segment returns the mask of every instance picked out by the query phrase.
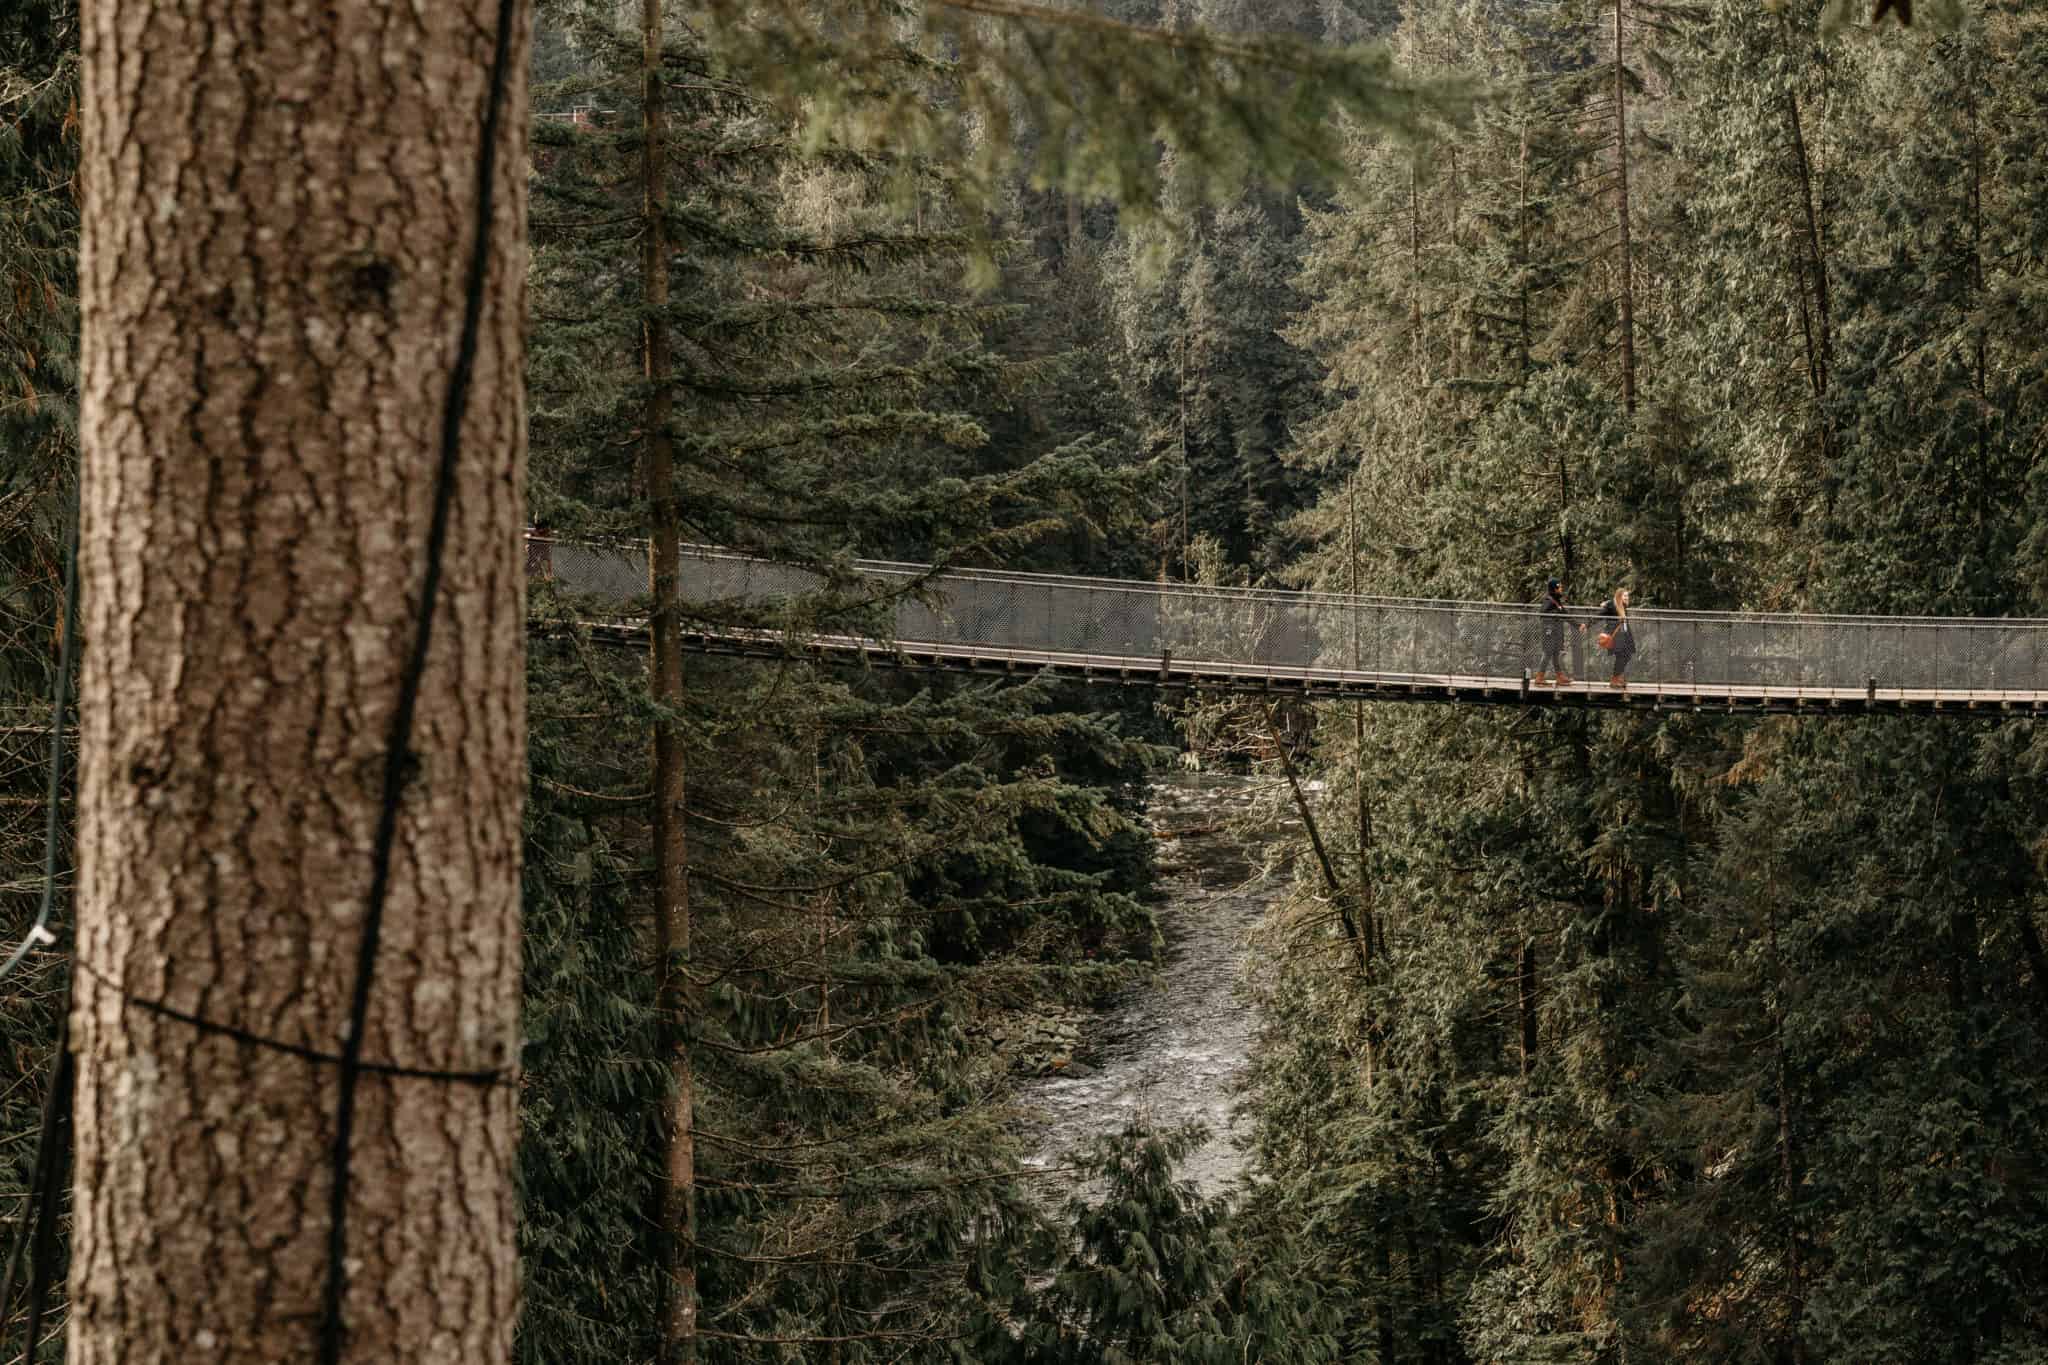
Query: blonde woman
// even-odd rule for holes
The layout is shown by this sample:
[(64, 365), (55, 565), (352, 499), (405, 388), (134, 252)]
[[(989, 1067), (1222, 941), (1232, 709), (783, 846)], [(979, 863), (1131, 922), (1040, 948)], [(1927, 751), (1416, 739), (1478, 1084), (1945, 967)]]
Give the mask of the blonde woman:
[(1625, 672), (1636, 651), (1632, 628), (1628, 620), (1629, 590), (1625, 587), (1616, 589), (1611, 597), (1600, 605), (1598, 612), (1601, 624), (1602, 646), (1610, 651), (1613, 657), (1613, 672), (1609, 682), (1611, 687), (1626, 690)]

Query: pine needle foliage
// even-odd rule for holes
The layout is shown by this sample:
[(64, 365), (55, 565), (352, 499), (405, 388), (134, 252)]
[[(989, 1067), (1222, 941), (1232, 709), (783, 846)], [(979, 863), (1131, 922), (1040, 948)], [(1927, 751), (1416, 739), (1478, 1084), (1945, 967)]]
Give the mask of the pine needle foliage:
[[(33, 926), (43, 901), (51, 698), (60, 646), (66, 528), (76, 481), (76, 248), (79, 210), (72, 189), (77, 153), (77, 9), (69, 0), (31, 1), (0, 11), (0, 954), (11, 954)], [(0, 988), (0, 1143), (0, 1241), (12, 1248), (23, 1218), (58, 1014), (63, 1005), (66, 966), (61, 952), (37, 946)], [(70, 792), (61, 793), (54, 931), (65, 937), (68, 923)], [(62, 1321), (61, 1282), (45, 1322)], [(19, 1322), (7, 1324), (10, 1347), (21, 1338)]]
[(77, 206), (70, 189), (77, 151), (75, 5), (66, 0), (17, 6), (0, 27), (0, 270), (0, 426), (15, 479), (28, 470), (68, 468), (64, 455), (75, 443)]
[(1050, 1267), (1050, 1284), (1034, 1294), (1012, 1280), (1007, 1303), (989, 1283), (989, 1315), (973, 1345), (971, 1359), (993, 1365), (1126, 1365), (1168, 1360), (1217, 1365), (1246, 1360), (1295, 1365), (1342, 1359), (1332, 1333), (1333, 1319), (1293, 1276), (1294, 1262), (1286, 1247), (1261, 1247), (1243, 1235), (1228, 1200), (1205, 1197), (1176, 1175), (1176, 1165), (1203, 1135), (1200, 1128), (1162, 1132), (1130, 1127), (1097, 1140), (1076, 1162), (1082, 1192), (1065, 1200), (1061, 1218), (1041, 1232), (1029, 1252), (1030, 1262)]
[[(1040, 1214), (1026, 1196), (1005, 1106), (1009, 1075), (987, 1041), (986, 1017), (1101, 989), (1154, 941), (1142, 889), (1150, 843), (1129, 819), (1154, 752), (1035, 681), (1005, 690), (781, 664), (692, 659), (677, 723), (685, 740), (692, 920), (688, 1045), (693, 1059), (699, 1358), (872, 1360), (940, 1353), (964, 1330), (973, 1278), (995, 1276)], [(676, 503), (688, 535), (818, 571), (820, 588), (773, 603), (691, 602), (696, 621), (782, 630), (874, 626), (873, 608), (845, 570), (852, 555), (996, 564), (1054, 532), (1100, 535), (1141, 486), (1086, 439), (1053, 448), (991, 445), (988, 422), (1071, 367), (1059, 353), (1009, 357), (989, 344), (1015, 309), (969, 290), (957, 176), (926, 157), (835, 140), (808, 143), (774, 105), (720, 66), (688, 25), (675, 25), (661, 59), (670, 94), (669, 235)], [(535, 624), (553, 637), (535, 656), (529, 1016), (544, 1033), (548, 1104), (529, 1109), (528, 1262), (536, 1286), (520, 1339), (527, 1359), (648, 1353), (658, 1287), (652, 1197), (666, 1112), (648, 969), (645, 738), (658, 713), (632, 658), (600, 650), (575, 622), (580, 605), (540, 585)], [(633, 455), (647, 387), (631, 361), (648, 314), (636, 269), (639, 39), (615, 31), (609, 5), (555, 9), (577, 63), (544, 99), (536, 140), (533, 385), (534, 509), (558, 535), (625, 539), (644, 535), (648, 513)], [(927, 101), (949, 90), (950, 67), (934, 62), (912, 76)]]
[[(1199, 198), (1228, 201), (1252, 183), (1283, 187), (1339, 175), (1346, 166), (1342, 131), (1350, 123), (1417, 138), (1464, 114), (1475, 92), (1465, 85), (1417, 83), (1396, 69), (1385, 49), (1365, 44), (1325, 45), (1288, 32), (1235, 33), (1195, 27), (1149, 28), (1094, 12), (1020, 0), (863, 0), (824, 8), (799, 0), (747, 5), (718, 0), (709, 6), (713, 33), (722, 57), (791, 109), (804, 111), (804, 135), (813, 147), (844, 139), (854, 146), (903, 148), (961, 170), (970, 207), (1003, 183), (1009, 158), (1021, 139), (1030, 138), (1034, 182), (1079, 198), (1107, 199), (1139, 219), (1167, 210), (1158, 145), (1174, 147)], [(924, 100), (909, 74), (941, 66), (956, 74), (945, 105)]]
[[(1317, 717), (1325, 841), (1379, 924), (1369, 969), (1344, 951), (1315, 872), (1267, 929), (1255, 1106), (1262, 1185), (1249, 1219), (1300, 1249), (1354, 1359), (1420, 1360), (2019, 1360), (2041, 1351), (2039, 1209), (2040, 1029), (2048, 1017), (2048, 953), (2042, 952), (2037, 748), (2026, 725), (1494, 716), (1342, 707)], [(2040, 288), (2039, 171), (2018, 130), (2042, 89), (2038, 15), (2022, 5), (1969, 5), (1956, 22), (1860, 42), (1820, 40), (1821, 5), (1628, 5), (1633, 51), (1663, 53), (1631, 83), (1638, 403), (1621, 402), (1612, 284), (1612, 108), (1599, 117), (1584, 73), (1601, 58), (1582, 7), (1413, 6), (1395, 47), (1491, 76), (1508, 94), (1427, 160), (1362, 140), (1360, 174), (1311, 225), (1296, 340), (1323, 361), (1331, 402), (1298, 454), (1343, 481), (1301, 520), (1300, 582), (1343, 590), (1527, 600), (1559, 569), (1579, 602), (1631, 584), (1640, 603), (2006, 616), (2041, 610), (2034, 413), (2042, 352), (2019, 320)], [(1581, 680), (1606, 661), (1588, 646), (1570, 665)]]

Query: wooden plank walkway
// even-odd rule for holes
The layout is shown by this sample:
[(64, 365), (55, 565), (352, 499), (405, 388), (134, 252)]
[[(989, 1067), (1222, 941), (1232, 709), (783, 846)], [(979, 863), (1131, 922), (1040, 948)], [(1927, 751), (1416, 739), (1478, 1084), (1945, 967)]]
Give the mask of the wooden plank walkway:
[[(1260, 694), (1315, 700), (1352, 700), (1714, 714), (1789, 714), (1815, 716), (1866, 714), (1974, 715), (1985, 718), (2039, 713), (2048, 708), (2048, 692), (2005, 689), (1830, 688), (1735, 685), (1699, 687), (1651, 680), (1614, 690), (1604, 680), (1538, 687), (1525, 677), (1395, 673), (1026, 649), (931, 641), (883, 641), (843, 635), (791, 638), (764, 632), (695, 633), (686, 631), (681, 643), (694, 652), (767, 659), (803, 658), (829, 664), (955, 672), (1021, 679), (1046, 674), (1096, 685)], [(643, 624), (626, 622), (581, 622), (582, 626), (617, 643), (640, 645), (647, 635)]]

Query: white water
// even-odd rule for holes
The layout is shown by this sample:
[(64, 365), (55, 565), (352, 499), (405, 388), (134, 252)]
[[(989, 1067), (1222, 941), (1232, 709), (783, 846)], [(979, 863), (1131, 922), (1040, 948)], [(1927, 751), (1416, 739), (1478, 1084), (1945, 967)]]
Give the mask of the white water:
[(1151, 791), (1149, 821), (1157, 831), (1185, 833), (1160, 843), (1160, 886), (1169, 898), (1158, 910), (1165, 946), (1158, 974), (1091, 1018), (1083, 1052), (1097, 1069), (1091, 1076), (1054, 1076), (1027, 1084), (1022, 1098), (1040, 1113), (1044, 1127), (1032, 1165), (1047, 1166), (1095, 1136), (1118, 1131), (1135, 1117), (1160, 1128), (1200, 1119), (1211, 1134), (1181, 1170), (1205, 1193), (1218, 1193), (1240, 1172), (1244, 1158), (1231, 1120), (1232, 1086), (1241, 1077), (1248, 1055), (1253, 1015), (1236, 991), (1244, 965), (1246, 934), (1282, 890), (1280, 879), (1256, 876), (1257, 861), (1229, 831), (1216, 829), (1250, 799), (1252, 778), (1184, 774), (1156, 783)]

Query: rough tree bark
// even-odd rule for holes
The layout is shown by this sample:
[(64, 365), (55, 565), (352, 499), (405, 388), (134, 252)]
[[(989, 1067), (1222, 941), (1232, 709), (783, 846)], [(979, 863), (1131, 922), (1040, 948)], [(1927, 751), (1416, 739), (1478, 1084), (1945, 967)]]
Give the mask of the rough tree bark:
[[(393, 6), (290, 0), (87, 0), (83, 7), (82, 476), (83, 672), (75, 1041), (79, 1063), (70, 1360), (271, 1362), (314, 1358), (323, 1328), (339, 1079), (365, 922), (387, 747), (417, 626), (443, 424), (478, 234), (479, 163), (502, 13), (498, 0)], [(514, 1233), (520, 820), (524, 781), (523, 364), (526, 5), (510, 5), (484, 287), (434, 631), (416, 709), (354, 1102), (340, 1338), (347, 1361), (504, 1360), (518, 1304)], [(466, 1081), (396, 1071), (472, 1072)]]

